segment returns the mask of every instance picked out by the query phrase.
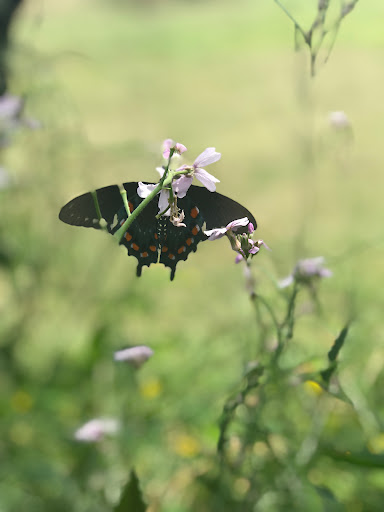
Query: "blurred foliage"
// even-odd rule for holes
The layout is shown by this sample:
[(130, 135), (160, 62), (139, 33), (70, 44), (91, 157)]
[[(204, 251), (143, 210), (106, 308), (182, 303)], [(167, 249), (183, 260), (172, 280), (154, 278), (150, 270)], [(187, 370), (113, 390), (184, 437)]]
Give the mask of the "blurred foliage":
[[(1, 437), (0, 510), (103, 512), (117, 507), (130, 470), (135, 467), (148, 511), (184, 512), (191, 510), (316, 510), (381, 511), (383, 498), (383, 331), (381, 319), (384, 302), (382, 254), (383, 120), (382, 84), (383, 4), (378, 0), (360, 4), (343, 22), (330, 58), (311, 81), (307, 60), (293, 51), (291, 23), (273, 2), (122, 2), (49, 0), (43, 3), (26, 1), (13, 24), (11, 52), (8, 56), (10, 93), (25, 97), (24, 113), (42, 123), (37, 131), (22, 125), (12, 133), (11, 145), (0, 149), (0, 166), (11, 178), (0, 190), (0, 377)], [(160, 142), (168, 136), (186, 144), (190, 161), (206, 147), (214, 146), (224, 154), (214, 173), (221, 181), (219, 191), (240, 201), (256, 215), (259, 225), (257, 233), (273, 250), (256, 255), (253, 266), (257, 294), (275, 310), (278, 326), (283, 325), (292, 292), (276, 290), (276, 280), (287, 274), (299, 258), (323, 255), (335, 276), (321, 283), (316, 298), (305, 287), (296, 298), (284, 335), (293, 329), (272, 372), (278, 330), (266, 308), (248, 299), (241, 268), (233, 264), (234, 254), (223, 240), (205, 243), (178, 269), (174, 283), (162, 265), (150, 266), (139, 280), (135, 276), (136, 262), (104, 234), (62, 225), (57, 218), (61, 205), (82, 192), (123, 181), (153, 180), (160, 157)], [(73, 432), (92, 417), (117, 417), (124, 425), (119, 435), (91, 444), (74, 442)], [(149, 345), (156, 354), (139, 371), (113, 362), (112, 352), (127, 345)], [(318, 2), (285, 1), (285, 6), (303, 23), (312, 21)], [(329, 122), (331, 111), (345, 111), (349, 124), (347, 129)], [(346, 338), (337, 337), (352, 319)]]

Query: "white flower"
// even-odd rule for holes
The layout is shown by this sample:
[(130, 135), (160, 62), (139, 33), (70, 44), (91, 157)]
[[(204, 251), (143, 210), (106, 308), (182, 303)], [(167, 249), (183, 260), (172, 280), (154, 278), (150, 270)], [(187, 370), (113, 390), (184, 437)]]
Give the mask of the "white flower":
[(132, 365), (137, 368), (138, 368), (145, 362), (153, 355), (153, 351), (148, 347), (143, 345), (141, 346), (137, 346), (121, 350), (114, 353), (114, 361), (123, 361), (128, 363)]
[(174, 189), (179, 198), (184, 198), (192, 183), (194, 176), (211, 192), (213, 192), (217, 189), (215, 184), (220, 181), (201, 167), (209, 165), (217, 161), (221, 158), (221, 154), (216, 152), (215, 148), (208, 148), (196, 158), (192, 166), (185, 165), (176, 170), (178, 171), (189, 170), (188, 174), (183, 175), (173, 182)]
[(333, 275), (331, 271), (323, 266), (325, 262), (324, 257), (315, 257), (317, 258), (312, 258), (300, 260), (297, 262), (292, 272), (292, 274), (283, 279), (279, 281), (279, 287), (284, 288), (290, 285), (295, 281), (300, 282), (304, 284), (310, 284), (315, 279), (325, 278), (330, 277)]
[(210, 238), (207, 239), (212, 241), (220, 238), (224, 236), (227, 232), (232, 231), (236, 231), (239, 227), (243, 227), (249, 224), (249, 220), (247, 217), (243, 217), (245, 218), (238, 219), (231, 222), (225, 227), (221, 228), (215, 228), (211, 230), (208, 230), (204, 231), (205, 235), (209, 237)]
[(339, 129), (345, 129), (350, 127), (350, 122), (345, 112), (341, 111), (335, 111), (329, 113), (329, 122), (334, 128)]
[[(156, 188), (157, 184), (145, 184), (141, 182), (138, 182), (138, 186), (137, 191), (138, 197), (145, 198)], [(169, 191), (164, 189), (159, 192), (158, 208), (159, 206), (159, 213), (161, 213), (169, 207)], [(169, 209), (162, 215), (167, 216), (171, 215)], [(157, 168), (157, 170), (161, 169), (164, 172), (163, 168)]]
[(108, 418), (97, 418), (89, 421), (83, 425), (75, 432), (74, 437), (77, 441), (84, 442), (97, 442), (102, 440), (106, 434), (116, 434), (120, 428), (120, 424), (116, 419)]
[(180, 155), (184, 152), (188, 150), (187, 149), (183, 144), (179, 143), (177, 143), (171, 139), (166, 139), (163, 143), (163, 149), (164, 147), (163, 156), (166, 160), (167, 159), (169, 158), (171, 149), (175, 149), (173, 155)]

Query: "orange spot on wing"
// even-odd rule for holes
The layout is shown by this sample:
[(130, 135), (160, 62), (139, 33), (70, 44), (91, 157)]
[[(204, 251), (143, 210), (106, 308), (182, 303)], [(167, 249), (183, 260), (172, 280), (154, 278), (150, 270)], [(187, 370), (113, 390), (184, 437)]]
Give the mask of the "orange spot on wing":
[(162, 251), (163, 253), (168, 251), (168, 247), (167, 246), (163, 246), (162, 249)]
[(149, 245), (149, 248), (152, 252), (156, 252), (157, 249), (155, 245), (151, 245), (150, 247)]
[(186, 243), (189, 247), (193, 242), (193, 238), (189, 238), (186, 240)]
[(186, 247), (184, 246), (183, 246), (179, 248), (177, 252), (179, 253), (177, 254), (181, 254), (186, 251)]
[(137, 251), (139, 250), (139, 246), (135, 243), (132, 243), (131, 246), (133, 250)]
[(132, 239), (132, 235), (128, 232), (126, 232), (125, 234), (125, 238), (128, 242), (129, 241)]
[(176, 259), (175, 258), (175, 256), (171, 253), (167, 256), (172, 260)]
[(146, 252), (140, 253), (140, 256), (144, 258), (148, 257), (148, 252), (144, 251)]
[(190, 214), (192, 218), (196, 218), (197, 217), (199, 213), (199, 209), (197, 207), (193, 207), (191, 210)]
[(158, 237), (157, 232), (156, 234), (155, 232), (154, 237), (157, 241)]
[(131, 214), (134, 208), (134, 206), (132, 202), (130, 201), (129, 200), (128, 204)]
[(192, 234), (196, 236), (200, 230), (199, 226), (197, 224), (192, 230)]

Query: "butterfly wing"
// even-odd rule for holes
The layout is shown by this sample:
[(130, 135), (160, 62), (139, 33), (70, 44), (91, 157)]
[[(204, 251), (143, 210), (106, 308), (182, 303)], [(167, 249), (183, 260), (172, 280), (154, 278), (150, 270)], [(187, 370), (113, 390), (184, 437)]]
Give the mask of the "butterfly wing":
[[(155, 197), (142, 211), (129, 227), (119, 243), (126, 247), (129, 255), (135, 257), (138, 261), (136, 273), (139, 278), (141, 274), (143, 266), (150, 266), (150, 264), (157, 262), (159, 249), (158, 222), (156, 218), (158, 212), (157, 197)], [(114, 234), (124, 223), (127, 219), (127, 214), (124, 206), (122, 206), (117, 213), (111, 233)], [(127, 194), (129, 207), (131, 212), (135, 210), (143, 200), (139, 197), (136, 192), (131, 195)]]
[[(113, 185), (98, 189), (93, 194), (89, 192), (75, 198), (68, 202), (61, 210), (59, 214), (59, 219), (64, 222), (70, 225), (97, 229), (101, 229), (96, 208), (96, 204), (95, 197), (96, 197), (100, 209), (101, 217), (106, 220), (109, 230), (113, 224), (114, 218), (116, 214), (123, 205), (122, 199), (118, 185)], [(124, 183), (124, 188), (126, 189), (128, 198), (136, 194), (137, 182)]]
[[(97, 229), (101, 229), (98, 216), (96, 204), (97, 204), (102, 218), (107, 222), (106, 229), (113, 235), (125, 221), (127, 217), (120, 190), (117, 185), (97, 189), (94, 193), (88, 192), (71, 200), (60, 210), (59, 219), (64, 222), (71, 225)], [(126, 247), (129, 255), (135, 256), (138, 260), (137, 275), (141, 275), (142, 266), (157, 262), (159, 247), (157, 233), (157, 199), (155, 198), (144, 209), (131, 225), (123, 237), (120, 243)], [(132, 212), (143, 200), (137, 195), (137, 182), (130, 182), (122, 184), (127, 192), (127, 198)]]
[(183, 210), (185, 216), (183, 220), (185, 226), (177, 227), (172, 224), (168, 217), (164, 217), (160, 219), (160, 243), (161, 245), (159, 262), (171, 268), (171, 281), (174, 277), (177, 263), (181, 260), (185, 261), (191, 252), (196, 252), (198, 243), (207, 239), (203, 232), (204, 218), (199, 209), (188, 196), (178, 200), (178, 207)]
[[(232, 221), (240, 218), (247, 217), (256, 230), (257, 223), (254, 217), (250, 211), (240, 204), (226, 196), (216, 192), (209, 192), (206, 188), (194, 186), (191, 186), (187, 194), (194, 204), (197, 205), (206, 223), (206, 228), (208, 230), (225, 226)], [(236, 229), (237, 233), (247, 232), (247, 227)]]

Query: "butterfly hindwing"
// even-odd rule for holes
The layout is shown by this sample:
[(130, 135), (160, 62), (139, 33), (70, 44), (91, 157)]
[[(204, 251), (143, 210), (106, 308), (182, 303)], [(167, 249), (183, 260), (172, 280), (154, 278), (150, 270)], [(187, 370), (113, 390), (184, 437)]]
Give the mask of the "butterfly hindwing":
[[(141, 270), (143, 266), (150, 266), (151, 263), (156, 263), (158, 259), (159, 242), (158, 229), (158, 222), (156, 218), (157, 210), (157, 200), (152, 200), (133, 222), (123, 236), (120, 243), (126, 247), (129, 255), (134, 257), (138, 260), (138, 264), (136, 272), (139, 277), (141, 274)], [(115, 224), (111, 232), (113, 234), (123, 225), (127, 218), (125, 207), (122, 206), (117, 213), (117, 217), (115, 220)], [(129, 195), (127, 191), (127, 196), (129, 208), (132, 213), (143, 200), (135, 193)]]
[(159, 262), (171, 268), (171, 280), (173, 280), (175, 273), (177, 263), (181, 260), (185, 261), (191, 252), (196, 252), (198, 243), (208, 238), (203, 234), (204, 219), (200, 212), (199, 208), (186, 196), (185, 198), (178, 200), (178, 207), (183, 211), (185, 216), (183, 220), (184, 226), (177, 227), (172, 224), (168, 217), (164, 217), (160, 219), (160, 257)]

